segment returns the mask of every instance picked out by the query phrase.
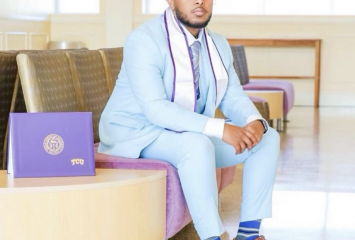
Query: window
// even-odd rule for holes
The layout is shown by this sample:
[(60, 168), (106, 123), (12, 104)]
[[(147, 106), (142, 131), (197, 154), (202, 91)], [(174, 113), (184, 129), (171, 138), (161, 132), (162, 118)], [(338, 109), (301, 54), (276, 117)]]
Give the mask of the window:
[(99, 13), (100, 11), (100, 0), (57, 0), (57, 13)]
[(55, 0), (0, 0), (0, 15), (19, 16), (43, 16), (54, 13), (55, 11)]
[[(355, 15), (355, 0), (214, 0), (214, 14), (221, 15), (294, 15)], [(143, 14), (161, 14), (168, 6), (166, 2), (162, 0), (142, 0)]]
[(39, 17), (45, 17), (50, 14), (59, 13), (91, 13), (95, 14), (100, 12), (100, 0), (0, 0), (0, 15), (28, 16)]

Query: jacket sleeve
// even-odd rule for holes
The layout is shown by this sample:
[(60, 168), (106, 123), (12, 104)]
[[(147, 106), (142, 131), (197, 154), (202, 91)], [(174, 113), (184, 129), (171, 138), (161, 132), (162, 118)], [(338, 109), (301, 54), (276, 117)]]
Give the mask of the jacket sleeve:
[(224, 115), (232, 121), (235, 125), (239, 126), (243, 126), (248, 123), (248, 119), (253, 116), (253, 117), (258, 116), (261, 120), (262, 118), (260, 114), (253, 103), (250, 99), (244, 92), (236, 72), (233, 65), (233, 58), (231, 50), (229, 44), (225, 38), (223, 38), (222, 42), (224, 42), (222, 51), (224, 56), (226, 56), (226, 59), (224, 63), (229, 76), (228, 81), (228, 86), (225, 94), (219, 106), (220, 109)]
[(163, 77), (165, 62), (170, 60), (163, 57), (160, 51), (160, 48), (152, 36), (145, 31), (137, 29), (131, 33), (126, 42), (124, 48), (124, 67), (127, 73), (132, 91), (138, 104), (149, 122), (157, 126), (175, 131), (186, 131), (202, 133), (207, 121), (209, 117), (190, 111), (167, 99), (163, 81)]

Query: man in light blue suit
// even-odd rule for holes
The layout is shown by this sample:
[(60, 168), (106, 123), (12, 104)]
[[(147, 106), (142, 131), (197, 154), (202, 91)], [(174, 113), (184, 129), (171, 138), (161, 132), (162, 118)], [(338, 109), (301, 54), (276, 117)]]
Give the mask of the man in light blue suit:
[[(244, 94), (237, 75), (233, 67), (233, 60), (229, 45), (225, 38), (206, 29), (208, 23), (212, 16), (213, 0), (167, 0), (169, 7), (164, 14), (153, 19), (134, 30), (129, 36), (124, 47), (124, 61), (113, 92), (102, 114), (99, 127), (101, 141), (98, 151), (107, 154), (131, 158), (143, 157), (167, 161), (177, 168), (185, 197), (196, 229), (201, 239), (218, 239), (224, 231), (218, 212), (218, 201), (215, 169), (244, 163), (243, 174), (243, 191), (240, 221), (237, 240), (246, 240), (264, 239), (259, 234), (260, 220), (271, 216), (271, 198), (279, 151), (279, 137), (277, 132), (268, 126), (248, 97)], [(217, 106), (231, 122), (213, 118)]]

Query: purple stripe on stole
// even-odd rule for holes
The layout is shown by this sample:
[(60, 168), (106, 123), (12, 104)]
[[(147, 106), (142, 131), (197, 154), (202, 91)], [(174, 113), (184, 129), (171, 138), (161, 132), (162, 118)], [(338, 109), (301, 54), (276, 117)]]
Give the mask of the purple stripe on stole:
[[(205, 40), (207, 48), (207, 52), (208, 52), (209, 59), (213, 74), (215, 82), (216, 94), (216, 102), (214, 103), (217, 103), (217, 82), (216, 77), (213, 66), (211, 57), (207, 38), (206, 30), (204, 29)], [(221, 60), (223, 63), (222, 59)]]
[(187, 37), (185, 32), (181, 26), (180, 22), (175, 18), (176, 21), (185, 38), (185, 40), (188, 51), (190, 57), (190, 61), (192, 70), (193, 77), (194, 91), (195, 100), (194, 105), (194, 112), (196, 112), (197, 106), (196, 84), (196, 80), (195, 75), (193, 63), (191, 52), (189, 49), (189, 47)]
[(169, 32), (168, 27), (166, 16), (166, 11), (164, 12), (164, 16), (165, 28), (166, 28), (168, 44), (171, 57), (172, 62), (173, 64), (174, 74), (173, 85), (173, 89), (172, 94), (171, 101), (174, 102), (175, 96), (176, 79), (176, 72), (175, 61), (172, 53), (170, 40), (170, 36)]
[[(221, 60), (223, 66), (228, 76), (228, 80), (229, 78), (229, 74), (227, 69), (223, 61), (219, 51), (217, 47), (216, 47), (217, 53), (218, 53)], [(214, 41), (212, 37), (211, 39), (215, 46), (216, 46), (215, 41)]]

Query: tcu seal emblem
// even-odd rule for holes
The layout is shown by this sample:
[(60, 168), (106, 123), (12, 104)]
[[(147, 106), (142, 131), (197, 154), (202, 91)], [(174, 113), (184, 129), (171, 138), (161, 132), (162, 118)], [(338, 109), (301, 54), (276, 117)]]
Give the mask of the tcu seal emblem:
[(44, 139), (43, 144), (44, 148), (46, 152), (52, 155), (57, 155), (61, 153), (63, 151), (64, 147), (64, 142), (62, 138), (59, 135), (55, 134), (50, 134)]

